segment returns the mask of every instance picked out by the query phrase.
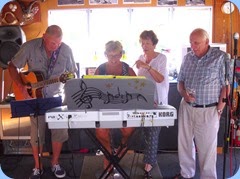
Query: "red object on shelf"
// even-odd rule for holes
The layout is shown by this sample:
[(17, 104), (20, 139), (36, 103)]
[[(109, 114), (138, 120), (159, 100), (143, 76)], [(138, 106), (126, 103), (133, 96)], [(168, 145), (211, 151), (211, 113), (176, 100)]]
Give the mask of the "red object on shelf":
[(240, 146), (240, 126), (237, 127), (239, 128), (237, 128), (235, 137), (234, 142), (235, 147), (236, 146)]

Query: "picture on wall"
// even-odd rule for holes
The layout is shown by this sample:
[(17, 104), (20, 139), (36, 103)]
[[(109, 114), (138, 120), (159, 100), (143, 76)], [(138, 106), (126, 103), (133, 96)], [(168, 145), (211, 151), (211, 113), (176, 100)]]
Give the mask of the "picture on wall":
[(158, 5), (164, 5), (162, 6), (166, 5), (164, 6), (169, 5), (177, 5), (177, 0), (158, 0)]
[(204, 5), (205, 4), (205, 0), (186, 0), (186, 5)]
[(122, 3), (128, 4), (133, 3), (138, 4), (142, 4), (151, 3), (151, 0), (124, 0), (124, 2)]
[(84, 4), (84, 0), (58, 0), (58, 5), (78, 5), (76, 4), (83, 5)]
[(118, 4), (118, 0), (89, 0), (89, 4), (91, 5), (102, 4), (100, 5), (107, 4)]

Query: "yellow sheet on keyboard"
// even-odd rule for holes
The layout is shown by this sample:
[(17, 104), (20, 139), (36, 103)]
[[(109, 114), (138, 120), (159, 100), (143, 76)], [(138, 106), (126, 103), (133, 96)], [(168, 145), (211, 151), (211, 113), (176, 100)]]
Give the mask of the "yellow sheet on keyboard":
[(123, 76), (107, 75), (83, 75), (82, 78), (85, 79), (110, 79), (114, 78), (117, 79), (146, 79), (145, 76)]

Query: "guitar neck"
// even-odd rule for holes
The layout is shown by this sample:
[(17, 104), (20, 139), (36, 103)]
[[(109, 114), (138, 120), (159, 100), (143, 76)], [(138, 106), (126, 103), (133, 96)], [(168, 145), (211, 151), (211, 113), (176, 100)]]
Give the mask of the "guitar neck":
[(54, 78), (52, 79), (46, 80), (35, 83), (31, 83), (31, 87), (34, 89), (42, 88), (43, 87), (47, 85), (55, 83), (60, 82), (59, 78)]

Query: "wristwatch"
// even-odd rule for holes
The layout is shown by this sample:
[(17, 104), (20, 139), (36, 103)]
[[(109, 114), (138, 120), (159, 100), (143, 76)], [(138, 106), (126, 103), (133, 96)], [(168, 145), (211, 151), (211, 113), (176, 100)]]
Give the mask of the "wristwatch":
[(217, 109), (217, 112), (220, 114), (222, 114), (223, 110), (219, 109)]

